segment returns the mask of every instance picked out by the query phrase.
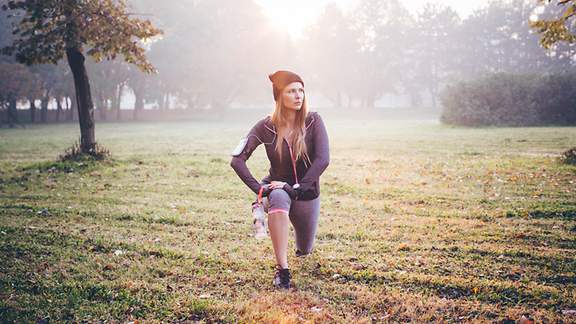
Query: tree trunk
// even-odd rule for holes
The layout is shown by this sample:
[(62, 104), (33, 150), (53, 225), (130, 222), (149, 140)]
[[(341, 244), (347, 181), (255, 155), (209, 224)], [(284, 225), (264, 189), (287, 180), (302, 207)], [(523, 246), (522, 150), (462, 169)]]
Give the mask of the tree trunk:
[(111, 111), (115, 111), (118, 105), (117, 100), (117, 87), (116, 87), (114, 92), (111, 96), (110, 103), (110, 109)]
[(57, 108), (56, 117), (56, 122), (58, 122), (60, 121), (60, 117), (62, 110), (62, 106), (61, 102), (62, 98), (58, 97), (56, 99)]
[(29, 99), (30, 105), (30, 122), (33, 123), (35, 122), (35, 118), (36, 108), (35, 99)]
[(162, 94), (159, 101), (159, 110), (161, 111), (165, 111), (166, 109), (166, 94)]
[(71, 113), (72, 119), (73, 121), (77, 121), (79, 120), (78, 113), (78, 103), (77, 98), (78, 97), (74, 96), (72, 102), (72, 106)]
[(435, 81), (433, 81), (428, 90), (428, 92), (430, 96), (431, 102), (433, 109), (436, 109), (437, 107), (437, 102), (438, 92), (437, 87)]
[(116, 118), (118, 122), (119, 121), (121, 120), (121, 103), (123, 91), (123, 87), (124, 87), (121, 83), (118, 87), (117, 92), (115, 99)]
[(14, 128), (14, 127), (18, 122), (18, 111), (16, 105), (16, 99), (10, 99), (8, 103), (8, 125), (10, 125), (10, 128)]
[(8, 123), (10, 128), (14, 128), (16, 123), (18, 123), (17, 110), (17, 102), (14, 98), (9, 100), (8, 113)]
[(430, 93), (432, 101), (432, 105), (435, 110), (437, 107), (438, 87), (439, 78), (437, 69), (436, 64), (432, 64), (432, 84), (430, 89)]
[(66, 49), (67, 60), (73, 74), (75, 87), (81, 136), (81, 142), (80, 144), (82, 153), (89, 153), (93, 151), (96, 143), (95, 138), (94, 108), (91, 96), (89, 80), (85, 66), (85, 58), (80, 49), (76, 47), (71, 47)]
[(141, 109), (143, 109), (144, 102), (142, 93), (139, 91), (134, 91), (135, 99), (134, 110), (133, 114), (133, 118), (134, 120), (138, 120), (138, 119)]
[(67, 120), (70, 121), (74, 121), (74, 112), (77, 111), (76, 99), (73, 97), (67, 97), (69, 98), (69, 102), (67, 98), (67, 102), (68, 108)]
[(103, 92), (99, 92), (98, 95), (98, 104), (97, 108), (99, 111), (100, 120), (105, 121), (107, 116), (106, 115), (107, 111), (106, 102), (102, 93)]
[(164, 98), (163, 109), (164, 110), (169, 110), (170, 108), (170, 93), (166, 93)]
[(47, 119), (47, 113), (49, 100), (49, 96), (47, 95), (41, 99), (41, 121), (42, 123), (46, 123)]

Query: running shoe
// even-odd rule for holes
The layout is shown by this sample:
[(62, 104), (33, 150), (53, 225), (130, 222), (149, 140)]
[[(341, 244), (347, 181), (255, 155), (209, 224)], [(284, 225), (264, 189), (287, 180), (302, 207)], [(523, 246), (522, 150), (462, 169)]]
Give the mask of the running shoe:
[(291, 275), (289, 269), (283, 269), (277, 268), (273, 281), (273, 284), (276, 288), (281, 289), (289, 289), (291, 286)]

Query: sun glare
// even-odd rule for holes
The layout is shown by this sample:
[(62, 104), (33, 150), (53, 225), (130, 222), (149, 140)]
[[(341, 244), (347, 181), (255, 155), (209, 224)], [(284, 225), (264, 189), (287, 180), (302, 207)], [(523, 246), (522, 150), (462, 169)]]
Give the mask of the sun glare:
[(285, 1), (263, 0), (254, 1), (262, 7), (264, 14), (266, 14), (274, 27), (286, 32), (294, 39), (301, 37), (303, 32), (307, 25), (309, 25), (318, 14), (316, 6), (311, 6), (310, 1), (302, 0)]
[[(270, 19), (272, 25), (279, 30), (287, 32), (293, 39), (297, 39), (303, 36), (306, 27), (314, 22), (328, 3), (333, 3), (337, 5), (345, 11), (355, 6), (360, 1), (356, 0), (293, 0), (289, 1), (283, 0), (254, 0), (262, 9), (264, 14)], [(427, 3), (432, 3), (449, 5), (464, 17), (471, 13), (473, 9), (478, 7), (486, 1), (484, 0), (469, 0), (465, 1), (459, 0), (401, 0), (408, 10), (415, 13)]]

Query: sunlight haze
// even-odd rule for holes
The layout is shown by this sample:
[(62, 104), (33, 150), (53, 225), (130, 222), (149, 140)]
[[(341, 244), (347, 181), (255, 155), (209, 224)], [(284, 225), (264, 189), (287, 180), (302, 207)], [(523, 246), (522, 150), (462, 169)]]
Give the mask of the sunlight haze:
[[(289, 2), (276, 0), (255, 0), (255, 2), (263, 8), (263, 12), (272, 20), (274, 26), (288, 32), (292, 38), (299, 38), (307, 26), (314, 22), (315, 18), (320, 14), (325, 6), (330, 3), (334, 3), (344, 10), (348, 10), (357, 4), (359, 0), (317, 0), (313, 1), (301, 0), (294, 0)], [(466, 1), (456, 0), (403, 0), (401, 1), (411, 12), (416, 13), (427, 3), (434, 3), (447, 5), (453, 8), (463, 17), (465, 17), (482, 4), (487, 2), (482, 0), (470, 0)]]

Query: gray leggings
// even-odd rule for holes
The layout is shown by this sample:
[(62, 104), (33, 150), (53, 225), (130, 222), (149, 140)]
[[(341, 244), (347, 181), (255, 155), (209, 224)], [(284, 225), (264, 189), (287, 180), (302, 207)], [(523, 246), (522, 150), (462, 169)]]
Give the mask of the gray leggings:
[(267, 197), (263, 199), (263, 204), (264, 208), (267, 213), (280, 212), (288, 213), (291, 222), (295, 230), (296, 246), (299, 254), (310, 254), (313, 248), (318, 221), (320, 208), (320, 197), (308, 201), (292, 200), (288, 194), (283, 189), (275, 189)]

